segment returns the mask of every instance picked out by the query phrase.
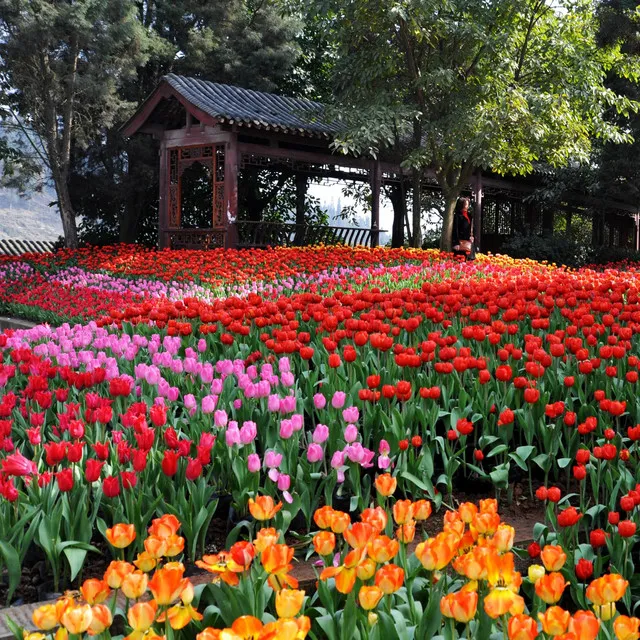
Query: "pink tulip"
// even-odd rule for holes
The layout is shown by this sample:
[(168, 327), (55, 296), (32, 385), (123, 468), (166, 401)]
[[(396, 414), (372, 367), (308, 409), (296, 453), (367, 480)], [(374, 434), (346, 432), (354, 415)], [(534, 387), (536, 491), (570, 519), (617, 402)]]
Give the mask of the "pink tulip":
[(217, 402), (217, 397), (212, 395), (207, 395), (202, 398), (202, 410), (204, 414), (209, 414), (214, 412)]
[(261, 466), (261, 463), (259, 455), (254, 453), (249, 455), (247, 465), (248, 465), (248, 469), (251, 473), (255, 473), (259, 471)]
[(2, 472), (9, 476), (20, 476), (31, 475), (37, 473), (37, 468), (36, 464), (19, 453), (15, 453), (8, 456), (0, 463), (2, 467)]
[(272, 412), (276, 412), (280, 410), (280, 396), (273, 394), (268, 397), (268, 411)]
[(340, 391), (336, 391), (333, 396), (331, 402), (333, 408), (339, 409), (343, 407), (345, 403), (346, 399), (346, 394)]
[(329, 435), (329, 430), (327, 426), (319, 423), (315, 427), (312, 438), (314, 443), (318, 444), (322, 444), (328, 439)]
[(205, 352), (207, 348), (206, 341), (205, 339), (200, 339), (197, 344), (197, 348), (200, 353), (201, 353)]
[(265, 455), (265, 463), (268, 468), (273, 468), (278, 467), (281, 463), (283, 455), (272, 450), (268, 450)]
[(217, 427), (225, 427), (228, 422), (228, 416), (225, 410), (216, 410), (214, 413), (214, 425)]
[(357, 407), (353, 406), (343, 410), (342, 416), (345, 421), (349, 423), (354, 423), (358, 421), (359, 417), (359, 411)]
[(292, 421), (288, 419), (285, 419), (280, 422), (280, 437), (284, 439), (289, 439), (292, 435), (294, 431), (293, 425)]
[(322, 408), (323, 410), (326, 405), (326, 399), (323, 394), (318, 393), (313, 396), (313, 400), (315, 408), (321, 410)]
[(313, 443), (309, 445), (307, 452), (307, 458), (310, 463), (315, 463), (323, 459), (324, 453), (322, 447), (318, 444)]
[(280, 475), (277, 482), (278, 489), (281, 491), (287, 491), (290, 487), (290, 476), (286, 474), (280, 474)]
[(344, 431), (344, 438), (347, 443), (352, 443), (356, 441), (358, 437), (358, 431), (357, 427), (353, 424), (349, 424)]
[(184, 398), (184, 403), (186, 408), (189, 409), (194, 409), (197, 407), (197, 403), (195, 397), (191, 394), (187, 394)]
[(257, 435), (257, 427), (255, 423), (251, 421), (245, 421), (240, 431), (240, 439), (241, 443), (245, 445), (249, 444), (254, 441)]

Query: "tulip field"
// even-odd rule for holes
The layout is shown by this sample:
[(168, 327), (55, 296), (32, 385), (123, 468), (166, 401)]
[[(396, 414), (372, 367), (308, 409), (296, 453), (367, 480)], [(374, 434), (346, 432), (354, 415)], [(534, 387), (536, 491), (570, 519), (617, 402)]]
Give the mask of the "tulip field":
[[(120, 246), (0, 258), (0, 314), (34, 320), (35, 328), (0, 333), (0, 595), (11, 605), (38, 564), (47, 590), (62, 596), (35, 609), (29, 640), (124, 637), (128, 640), (399, 639), (639, 639), (640, 539), (640, 268), (624, 263), (572, 270), (550, 264), (484, 255), (469, 263), (435, 251), (321, 247), (260, 250), (160, 251)], [(522, 549), (515, 544), (516, 531), (503, 514), (535, 508), (540, 518)], [(302, 590), (292, 569), (306, 561), (318, 577), (313, 589)], [(193, 577), (203, 571), (209, 578), (199, 585)]]

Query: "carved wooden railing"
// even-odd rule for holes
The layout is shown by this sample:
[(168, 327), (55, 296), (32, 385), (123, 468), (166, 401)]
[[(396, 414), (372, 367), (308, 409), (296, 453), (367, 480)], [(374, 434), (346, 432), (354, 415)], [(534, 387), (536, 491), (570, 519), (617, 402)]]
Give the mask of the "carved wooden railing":
[(245, 248), (262, 248), (272, 246), (306, 246), (320, 244), (334, 245), (339, 244), (354, 246), (362, 245), (367, 246), (377, 245), (379, 236), (383, 231), (367, 228), (328, 226), (298, 225), (294, 223), (287, 223), (256, 221), (238, 221), (237, 225), (238, 237), (238, 247)]
[(218, 248), (224, 248), (226, 239), (226, 229), (178, 229), (168, 230), (164, 232), (167, 236), (167, 245), (172, 249), (198, 249), (202, 250)]

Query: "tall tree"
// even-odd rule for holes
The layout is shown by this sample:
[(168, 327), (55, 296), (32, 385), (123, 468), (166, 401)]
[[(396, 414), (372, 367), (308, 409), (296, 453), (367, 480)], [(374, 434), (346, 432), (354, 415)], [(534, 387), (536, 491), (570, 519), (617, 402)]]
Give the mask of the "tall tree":
[(76, 218), (69, 190), (69, 175), (73, 145), (81, 148), (103, 127), (111, 124), (126, 105), (117, 93), (120, 81), (144, 60), (145, 34), (135, 16), (132, 0), (0, 0), (0, 58), (2, 62), (2, 100), (13, 107), (25, 124), (34, 130), (44, 146), (43, 158), (56, 190), (66, 246), (74, 248), (77, 244)]
[[(102, 241), (134, 242), (150, 236), (146, 231), (153, 223), (157, 210), (157, 145), (151, 140), (142, 136), (126, 141), (117, 129), (134, 108), (151, 93), (163, 75), (171, 73), (193, 76), (263, 91), (276, 91), (287, 83), (300, 52), (297, 40), (302, 31), (300, 20), (283, 12), (279, 0), (226, 0), (222, 2), (205, 2), (193, 0), (146, 0), (137, 2), (137, 20), (145, 30), (150, 43), (148, 60), (119, 90), (120, 98), (131, 106), (131, 110), (93, 138), (88, 154), (79, 153), (73, 166), (74, 194), (84, 219), (82, 233), (93, 240), (102, 232)], [(242, 183), (247, 188), (258, 188), (254, 182)], [(262, 194), (255, 192), (252, 197), (259, 200)]]
[[(377, 154), (393, 146), (397, 132), (410, 143), (402, 161), (413, 173), (414, 229), (420, 229), (420, 176), (427, 167), (434, 171), (446, 202), (440, 248), (450, 250), (455, 202), (478, 166), (502, 173), (527, 174), (538, 160), (560, 167), (570, 161), (588, 162), (594, 136), (613, 142), (629, 141), (630, 134), (604, 114), (611, 109), (624, 113), (638, 107), (637, 103), (604, 84), (608, 73), (614, 73), (636, 80), (637, 60), (624, 57), (619, 42), (597, 44), (597, 20), (592, 0), (393, 0), (383, 3), (376, 0), (308, 0), (312, 15), (327, 15), (328, 34), (336, 44), (339, 56), (335, 69), (338, 79), (337, 105), (347, 126), (337, 145), (344, 150)], [(413, 233), (413, 246), (420, 246), (420, 233)]]

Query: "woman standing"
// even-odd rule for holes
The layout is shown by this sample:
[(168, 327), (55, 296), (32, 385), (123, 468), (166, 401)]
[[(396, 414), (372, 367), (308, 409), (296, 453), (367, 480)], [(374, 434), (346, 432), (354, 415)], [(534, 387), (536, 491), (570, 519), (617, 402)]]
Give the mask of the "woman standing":
[(473, 244), (474, 240), (473, 233), (473, 224), (470, 212), (469, 213), (470, 199), (462, 197), (458, 199), (455, 210), (454, 215), (452, 237), (452, 247), (454, 255), (460, 256), (464, 256), (466, 260), (473, 260)]

